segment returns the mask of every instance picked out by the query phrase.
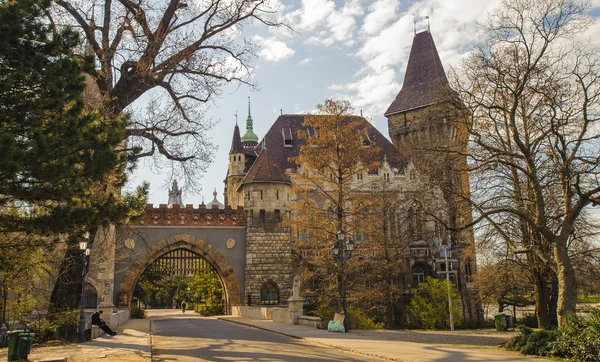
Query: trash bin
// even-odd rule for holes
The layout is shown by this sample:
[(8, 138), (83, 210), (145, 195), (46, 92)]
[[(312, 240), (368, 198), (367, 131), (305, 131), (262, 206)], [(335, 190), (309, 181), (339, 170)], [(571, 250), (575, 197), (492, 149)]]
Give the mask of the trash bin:
[(506, 318), (506, 314), (503, 312), (499, 312), (492, 314), (495, 319), (495, 323), (496, 331), (505, 331), (507, 330), (506, 325), (507, 320)]
[(513, 318), (512, 314), (507, 314), (505, 315), (506, 323), (506, 327), (507, 329), (512, 328), (514, 328), (513, 319)]
[(30, 332), (31, 330), (28, 325), (25, 330), (19, 330), (11, 331), (7, 332), (9, 337), (8, 348), (8, 362), (16, 361), (21, 360), (27, 360), (27, 357), (30, 352), (33, 341), (34, 334)]

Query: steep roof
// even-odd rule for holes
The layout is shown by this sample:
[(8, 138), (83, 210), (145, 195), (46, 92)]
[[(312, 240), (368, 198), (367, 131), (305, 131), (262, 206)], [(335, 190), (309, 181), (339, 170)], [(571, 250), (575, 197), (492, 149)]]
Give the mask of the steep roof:
[(451, 100), (451, 91), (449, 87), (447, 78), (432, 37), (430, 31), (425, 31), (415, 35), (412, 46), (402, 88), (388, 109), (385, 113), (386, 117), (394, 114), (429, 105)]
[[(299, 155), (300, 148), (305, 141), (297, 136), (299, 132), (307, 132), (307, 128), (303, 125), (305, 118), (311, 115), (294, 114), (296, 115), (280, 115), (255, 150), (261, 154), (263, 149), (267, 148), (269, 157), (280, 171), (284, 171), (287, 169), (294, 169), (299, 166), (289, 159)], [(402, 157), (394, 145), (386, 138), (370, 123), (366, 119), (356, 116), (351, 117), (357, 119), (361, 122), (361, 128), (365, 131), (372, 143), (380, 147), (380, 151), (376, 158), (382, 160), (386, 157), (390, 166), (401, 170), (405, 168), (407, 164), (407, 160)]]
[(281, 183), (292, 184), (289, 178), (279, 166), (274, 158), (271, 156), (272, 154), (267, 148), (263, 148), (255, 162), (249, 169), (247, 174), (242, 181), (241, 185), (258, 182)]
[(235, 124), (231, 147), (229, 154), (238, 153), (244, 153), (244, 149), (241, 142), (239, 127), (238, 127), (237, 123)]

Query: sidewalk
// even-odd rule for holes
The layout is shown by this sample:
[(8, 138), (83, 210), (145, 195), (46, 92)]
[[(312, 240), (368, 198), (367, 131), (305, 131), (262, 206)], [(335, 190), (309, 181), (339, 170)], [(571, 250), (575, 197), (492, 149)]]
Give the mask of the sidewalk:
[[(118, 334), (113, 337), (104, 335), (92, 341), (81, 344), (68, 344), (52, 346), (34, 346), (28, 356), (29, 361), (44, 360), (60, 360), (65, 357), (70, 362), (78, 362), (82, 361), (93, 362), (118, 361), (129, 362), (143, 362), (150, 361), (150, 348), (149, 319), (132, 319), (117, 328)], [(0, 350), (0, 361), (7, 361), (7, 348)]]
[(372, 331), (359, 330), (346, 333), (336, 333), (304, 326), (282, 324), (266, 320), (256, 320), (240, 317), (224, 316), (218, 318), (221, 320), (261, 329), (339, 349), (370, 356), (378, 357), (393, 361), (410, 362), (427, 362), (442, 361), (449, 362), (472, 361), (497, 361), (516, 362), (549, 361), (544, 358), (525, 356), (498, 348), (498, 344), (503, 343), (516, 332), (472, 331), (448, 331), (436, 332), (378, 330)]

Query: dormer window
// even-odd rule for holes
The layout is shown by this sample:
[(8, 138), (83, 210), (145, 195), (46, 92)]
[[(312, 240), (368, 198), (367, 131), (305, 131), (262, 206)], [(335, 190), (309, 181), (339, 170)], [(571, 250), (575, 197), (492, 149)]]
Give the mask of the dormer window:
[(290, 128), (286, 129), (282, 128), (282, 135), (284, 143), (284, 147), (293, 147), (293, 137), (292, 132)]
[(362, 141), (363, 147), (367, 148), (371, 147), (371, 141), (368, 134), (365, 132), (362, 138)]

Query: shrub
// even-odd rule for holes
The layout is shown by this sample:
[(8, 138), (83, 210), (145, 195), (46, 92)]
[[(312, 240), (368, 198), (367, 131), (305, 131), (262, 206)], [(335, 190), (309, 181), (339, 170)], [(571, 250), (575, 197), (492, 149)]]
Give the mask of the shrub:
[[(350, 330), (357, 329), (384, 329), (384, 323), (377, 323), (367, 316), (367, 314), (361, 309), (351, 305), (347, 308), (350, 324)], [(334, 319), (334, 315), (339, 312), (342, 308), (326, 307), (321, 307), (316, 312), (316, 316), (320, 317), (325, 323), (327, 326), (327, 322)]]
[(224, 314), (224, 310), (222, 306), (220, 305), (213, 305), (195, 304), (193, 310), (194, 308), (194, 312), (199, 314), (203, 316), (209, 316), (220, 315)]
[(507, 342), (506, 347), (507, 349), (517, 351), (526, 354), (544, 356), (552, 355), (554, 351), (553, 347), (557, 337), (558, 332), (555, 330), (544, 330), (534, 331), (530, 328), (526, 326), (522, 326), (520, 329), (520, 334), (512, 338)]
[(364, 311), (360, 309), (353, 306), (349, 306), (347, 310), (349, 317), (350, 325), (350, 329), (370, 329), (368, 330), (377, 329), (384, 329), (384, 322), (377, 323), (368, 317)]
[(131, 306), (130, 315), (131, 318), (144, 318), (145, 314), (145, 309), (142, 308), (136, 305), (132, 305), (134, 306)]
[(460, 298), (454, 284), (446, 280), (442, 280), (430, 277), (428, 277), (424, 283), (420, 283), (417, 289), (413, 289), (414, 294), (409, 305), (409, 324), (416, 328), (435, 329), (447, 329), (450, 323), (448, 309), (448, 290), (449, 288), (453, 301), (452, 308), (454, 325), (458, 327), (462, 324), (463, 319)]
[(556, 342), (554, 345), (555, 355), (570, 358), (585, 362), (600, 361), (600, 310), (590, 310), (590, 314), (587, 318), (576, 314), (572, 314), (564, 325), (560, 327)]

